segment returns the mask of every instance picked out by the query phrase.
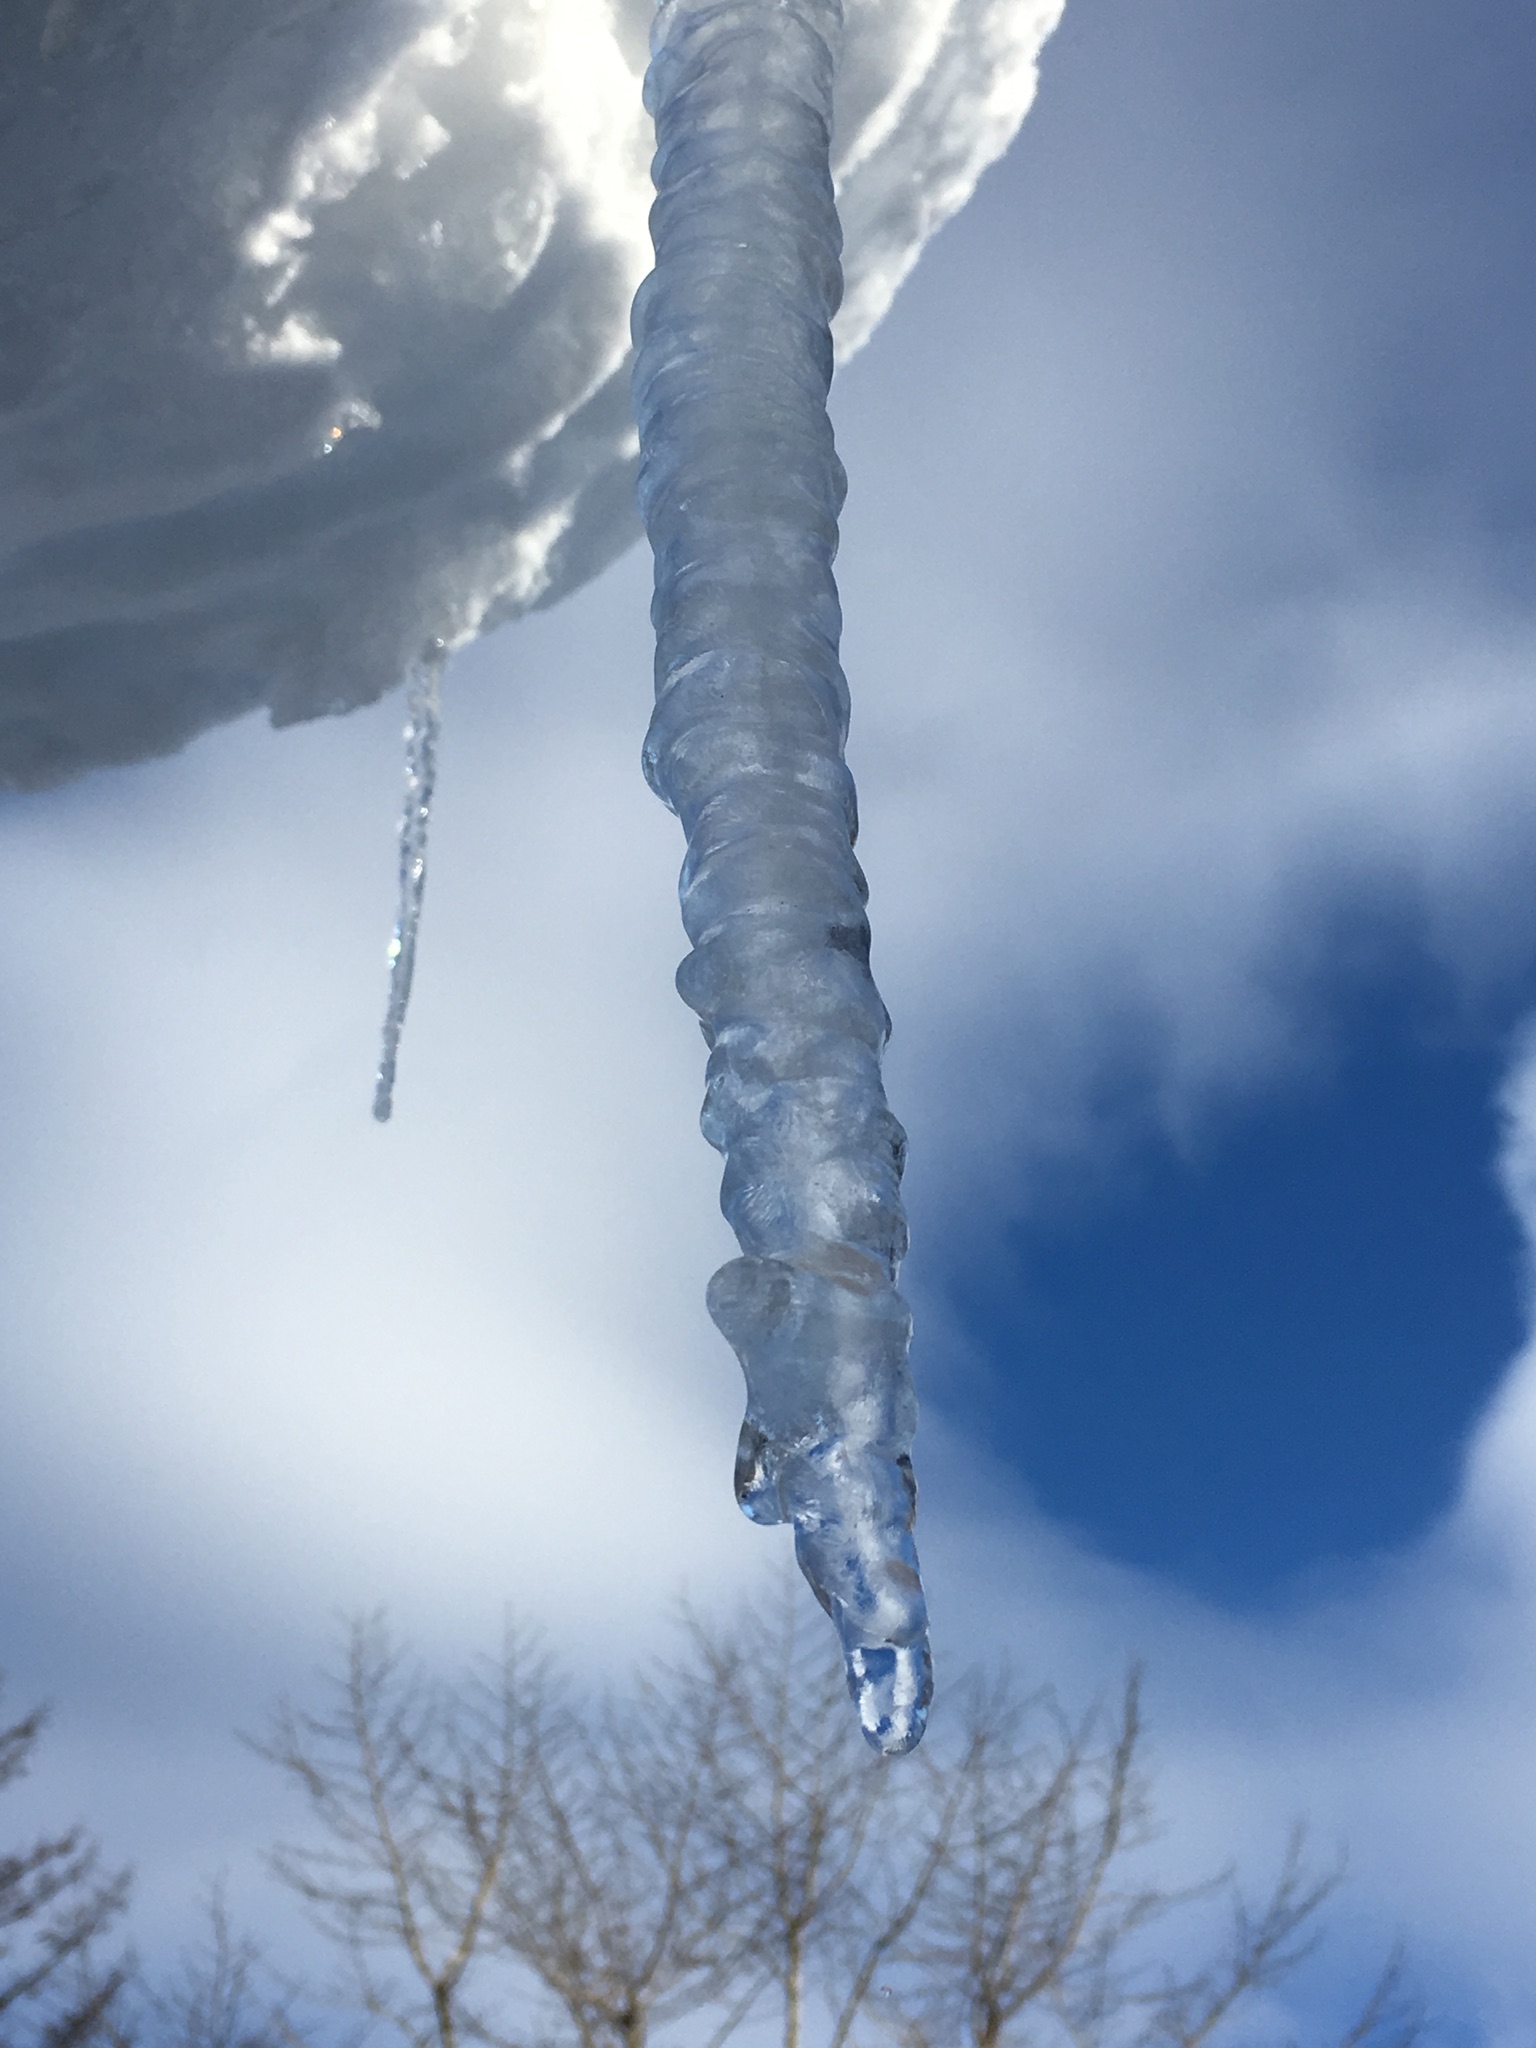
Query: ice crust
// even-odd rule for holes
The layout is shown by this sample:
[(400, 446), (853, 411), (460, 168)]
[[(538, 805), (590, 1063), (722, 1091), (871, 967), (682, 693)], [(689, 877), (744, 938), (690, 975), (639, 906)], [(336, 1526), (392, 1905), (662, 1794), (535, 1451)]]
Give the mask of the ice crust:
[(838, 656), (841, 617), (832, 568), (845, 483), (825, 405), (834, 360), (830, 324), (841, 294), (840, 233), (829, 166), (834, 56), (842, 30), (840, 0), (663, 0), (645, 94), (656, 119), (654, 269), (637, 296), (635, 390), (641, 441), (640, 504), (655, 555), (656, 708), (644, 749), (646, 775), (688, 835), (680, 902), (692, 949), (677, 978), (710, 1046), (702, 1130), (726, 1159), (721, 1201), (743, 1253), (713, 1276), (708, 1308), (743, 1364), (748, 1396), (735, 1482), (742, 1508), (756, 1522), (793, 1522), (798, 1562), (839, 1630), (865, 1735), (890, 1754), (919, 1740), (931, 1692), (924, 1602), (913, 1535), (916, 1497), (909, 1454), (917, 1411), (906, 1365), (911, 1319), (895, 1283), (907, 1236), (899, 1189), (906, 1141), (882, 1091), (881, 1062), (890, 1022), (870, 974), (865, 882), (854, 854), (856, 795), (843, 755), (849, 698)]
[[(351, 708), (394, 686), (431, 639), (449, 644), (576, 587), (637, 535), (628, 368), (628, 304), (646, 269), (649, 129), (639, 100), (651, 0), (4, 0), (0, 34), (0, 783), (27, 787), (174, 748), (207, 726), (263, 705), (278, 723)], [(1061, 0), (851, 0), (837, 102), (837, 164), (848, 247), (841, 348), (861, 343), (923, 243), (1007, 143), (1033, 94), (1035, 56)]]

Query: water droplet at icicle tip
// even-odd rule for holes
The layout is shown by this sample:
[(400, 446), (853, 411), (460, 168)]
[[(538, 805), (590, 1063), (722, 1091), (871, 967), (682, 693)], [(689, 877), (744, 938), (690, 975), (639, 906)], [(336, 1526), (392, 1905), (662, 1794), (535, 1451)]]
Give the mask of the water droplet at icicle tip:
[(401, 1036), (410, 997), (425, 884), (427, 849), (441, 719), (441, 681), (447, 651), (441, 641), (434, 641), (413, 668), (408, 681), (404, 797), (399, 826), (398, 854), (399, 872), (397, 912), (389, 949), (389, 987), (373, 1101), (373, 1117), (381, 1123), (390, 1120)]

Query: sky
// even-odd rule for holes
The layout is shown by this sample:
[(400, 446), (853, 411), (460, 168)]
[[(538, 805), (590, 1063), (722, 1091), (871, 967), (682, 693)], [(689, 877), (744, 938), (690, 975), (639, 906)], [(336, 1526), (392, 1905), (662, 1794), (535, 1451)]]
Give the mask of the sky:
[[(840, 568), (876, 974), (895, 1021), (887, 1086), (909, 1132), (923, 1548), (942, 1669), (1000, 1655), (1082, 1701), (1145, 1656), (1168, 1871), (1267, 1870), (1298, 1813), (1353, 1874), (1293, 2017), (1320, 2031), (1400, 1932), (1446, 2039), (1504, 2048), (1536, 2026), (1526, 1902), (1536, 1891), (1536, 1385), (1527, 1272), (1536, 1219), (1536, 740), (1530, 355), (1535, 141), (1523, 100), (1536, 24), (1510, 4), (1069, 0), (1019, 139), (924, 257), (833, 395), (850, 488)], [(488, 1639), (509, 1599), (595, 1671), (654, 1642), (676, 1591), (727, 1604), (778, 1554), (730, 1501), (739, 1376), (702, 1310), (703, 1280), (731, 1249), (696, 1119), (702, 1067), (695, 1022), (675, 999), (677, 830), (638, 775), (649, 692), (648, 565), (634, 548), (581, 590), (473, 644), (450, 666), (426, 917), (391, 1126), (368, 1117), (392, 895), (401, 700), (278, 731), (253, 716), (162, 759), (0, 799), (8, 920), (1, 972), (1, 1651), (10, 1702), (55, 1701), (50, 1745), (14, 1814), (80, 1815), (139, 1872), (137, 1929), (149, 1953), (174, 1942), (197, 1890), (221, 1871), (258, 1925), (274, 1795), (234, 1735), (323, 1660), (338, 1614), (382, 1602), (429, 1654), (453, 1659)]]

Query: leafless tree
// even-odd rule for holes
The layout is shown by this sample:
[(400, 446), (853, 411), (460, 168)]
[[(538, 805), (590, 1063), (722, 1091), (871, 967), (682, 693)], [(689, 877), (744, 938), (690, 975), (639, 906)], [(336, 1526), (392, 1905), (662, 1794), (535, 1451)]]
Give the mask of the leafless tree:
[(255, 1942), (235, 1931), (228, 1914), (222, 1885), (216, 1885), (207, 1897), (205, 1933), (199, 1943), (182, 1954), (179, 1965), (159, 1986), (138, 1981), (131, 1988), (128, 2016), (117, 2024), (111, 2048), (303, 2048), (303, 2036), (290, 2015), (291, 1998), (283, 1995)]
[(1107, 1741), (1098, 1741), (1096, 1716), (1074, 1727), (1045, 1695), (1021, 1703), (1006, 1685), (972, 1686), (964, 1710), (965, 1742), (954, 1766), (929, 1766), (953, 1783), (958, 1815), (922, 1919), (901, 1955), (901, 1986), (889, 2022), (913, 2048), (942, 2041), (956, 2048), (1000, 2048), (1023, 2013), (1036, 2023), (1043, 2008), (1066, 2016), (1069, 2028), (1086, 2027), (1118, 2003), (1127, 1944), (1139, 1928), (1171, 1906), (1170, 1894), (1150, 1886), (1111, 1884), (1121, 1860), (1147, 1838), (1146, 1794), (1136, 1766), (1141, 1732), (1139, 1672), (1131, 1672), (1117, 1722)]
[(720, 1700), (642, 1683), (630, 1698), (608, 1698), (595, 1708), (579, 1740), (554, 1747), (540, 1775), (540, 1797), (522, 1853), (509, 1863), (501, 1891), (498, 1931), (507, 1948), (532, 1970), (565, 2013), (582, 2048), (643, 2048), (653, 2030), (708, 2005), (726, 1993), (746, 1962), (750, 1923), (745, 1871), (729, 1833), (719, 1828)]
[[(624, 1692), (577, 1706), (517, 1644), (470, 1687), (448, 1692), (412, 1675), (374, 1622), (355, 1630), (329, 1712), (311, 1718), (284, 1707), (262, 1749), (303, 1788), (319, 1839), (280, 1850), (273, 1863), (348, 1957), (353, 2001), (418, 2048), (570, 2042), (578, 2048), (647, 2048), (659, 2037), (719, 2047), (742, 2031), (796, 2048), (864, 2048), (880, 2038), (919, 2048), (1211, 2048), (1305, 1959), (1340, 1874), (1309, 1872), (1298, 1835), (1263, 1903), (1251, 1908), (1227, 1878), (1185, 1893), (1160, 1886), (1143, 1854), (1151, 1836), (1139, 1675), (1133, 1672), (1114, 1711), (1072, 1721), (1043, 1693), (1024, 1700), (1010, 1684), (976, 1685), (950, 1703), (947, 1729), (913, 1760), (875, 1758), (855, 1734), (839, 1669), (790, 1594), (729, 1632), (686, 1617), (679, 1654)], [(1394, 1960), (1340, 2048), (1405, 2048), (1415, 2033)], [(1190, 1915), (1205, 1928), (1206, 1961), (1176, 1969), (1162, 1960), (1191, 1951)], [(1220, 1894), (1228, 1900), (1224, 1932), (1205, 1924)]]
[(667, 1671), (662, 1694), (687, 1702), (695, 1724), (709, 1718), (713, 1737), (712, 1805), (707, 1821), (738, 1878), (743, 1914), (736, 1991), (714, 2037), (722, 2043), (767, 1993), (778, 2000), (784, 2048), (803, 2048), (814, 1993), (830, 2048), (844, 2048), (883, 1963), (899, 1950), (942, 1864), (958, 1806), (952, 1795), (934, 1802), (900, 1797), (901, 1765), (873, 1755), (855, 1732), (840, 1664), (828, 1655), (824, 1629), (806, 1611), (800, 1586), (789, 1583), (746, 1626), (728, 1632), (710, 1628), (696, 1614), (685, 1617), (686, 1656)]
[[(1340, 1881), (1341, 1871), (1308, 1872), (1301, 1831), (1293, 1834), (1275, 1886), (1255, 1911), (1225, 1877), (1183, 1892), (1132, 1874), (1152, 1832), (1148, 1791), (1140, 1766), (1143, 1738), (1140, 1672), (1131, 1671), (1115, 1715), (1068, 1722), (1047, 1694), (1021, 1704), (1005, 1686), (973, 1689), (965, 1712), (966, 1740), (955, 1764), (934, 1774), (952, 1783), (959, 1812), (918, 1924), (900, 1952), (883, 2023), (908, 2048), (999, 2048), (1056, 2041), (1066, 2048), (1201, 2048), (1245, 2002), (1292, 1976), (1316, 1941), (1320, 1911)], [(1195, 1971), (1181, 1976), (1155, 1961), (1169, 1922), (1183, 1909), (1225, 1892), (1230, 1900), (1228, 1936)], [(1396, 1995), (1400, 1972), (1394, 1959), (1346, 2040), (1348, 2046), (1405, 2044), (1417, 2029)]]
[[(1147, 2016), (1134, 2038), (1146, 2048), (1202, 2048), (1247, 1998), (1283, 1983), (1318, 1944), (1318, 1913), (1343, 1879), (1342, 1865), (1317, 1873), (1307, 1870), (1303, 1832), (1298, 1826), (1291, 1835), (1276, 1882), (1262, 1905), (1254, 1911), (1230, 1880), (1221, 1888), (1229, 1892), (1230, 1934), (1216, 1959), (1181, 1982), (1166, 1973), (1160, 1985), (1139, 1994), (1120, 1993), (1125, 2004), (1135, 1999)], [(1418, 2007), (1402, 1995), (1402, 1957), (1394, 1950), (1359, 2016), (1342, 2037), (1340, 2048), (1406, 2048), (1422, 2030)], [(1074, 2041), (1102, 2038), (1102, 2027), (1096, 2034), (1074, 2033)]]
[[(128, 1897), (128, 1874), (103, 1872), (97, 1847), (77, 1827), (14, 1851), (0, 1850), (0, 2048), (78, 2048), (109, 2039), (128, 1972), (120, 1958), (103, 1962), (100, 1950), (122, 1916)], [(25, 1774), (46, 1720), (39, 1709), (0, 1730), (0, 1792)]]
[(511, 2043), (469, 1995), (471, 1976), (483, 1977), (494, 1951), (490, 1919), (540, 1777), (563, 1742), (545, 1666), (510, 1628), (497, 1661), (455, 1690), (430, 1682), (410, 1666), (376, 1617), (355, 1624), (326, 1708), (314, 1714), (280, 1703), (267, 1734), (251, 1744), (302, 1790), (318, 1840), (278, 1846), (270, 1860), (275, 1875), (303, 1898), (344, 1959), (345, 1981), (334, 1989), (417, 2048), (458, 2048), (464, 2037)]

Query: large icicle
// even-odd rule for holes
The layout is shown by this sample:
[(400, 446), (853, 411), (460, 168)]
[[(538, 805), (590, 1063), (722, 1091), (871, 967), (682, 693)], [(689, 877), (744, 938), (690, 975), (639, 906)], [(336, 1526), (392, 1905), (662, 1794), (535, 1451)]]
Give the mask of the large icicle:
[(412, 671), (409, 682), (407, 721), (403, 734), (406, 744), (405, 793), (399, 828), (399, 889), (397, 914), (389, 951), (390, 981), (373, 1105), (373, 1117), (383, 1123), (391, 1118), (398, 1050), (412, 985), (416, 947), (425, 885), (427, 847), (440, 727), (440, 686), (447, 651), (436, 641)]
[(854, 855), (855, 793), (843, 756), (849, 702), (837, 650), (842, 622), (832, 569), (845, 482), (825, 408), (833, 361), (829, 325), (841, 291), (840, 237), (827, 156), (841, 0), (665, 0), (656, 17), (646, 94), (657, 128), (654, 270), (635, 301), (636, 399), (642, 450), (640, 501), (656, 560), (657, 705), (645, 748), (646, 775), (688, 835), (680, 898), (692, 950), (677, 979), (711, 1046), (702, 1129), (726, 1159), (721, 1201), (743, 1251), (710, 1282), (709, 1310), (739, 1355), (748, 1387), (736, 1492), (753, 1521), (792, 1521), (799, 1565), (839, 1629), (862, 1726), (875, 1747), (897, 1754), (920, 1739), (932, 1688), (915, 1540), (908, 1312), (895, 1283), (907, 1236), (899, 1192), (905, 1137), (886, 1104), (879, 1068), (890, 1022), (870, 975), (865, 882)]

